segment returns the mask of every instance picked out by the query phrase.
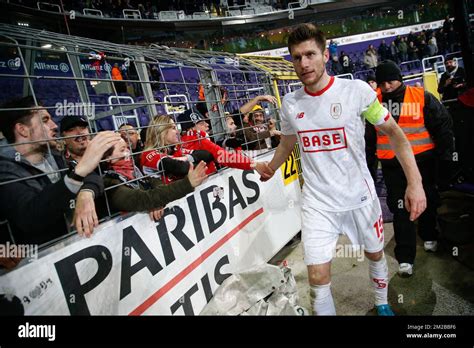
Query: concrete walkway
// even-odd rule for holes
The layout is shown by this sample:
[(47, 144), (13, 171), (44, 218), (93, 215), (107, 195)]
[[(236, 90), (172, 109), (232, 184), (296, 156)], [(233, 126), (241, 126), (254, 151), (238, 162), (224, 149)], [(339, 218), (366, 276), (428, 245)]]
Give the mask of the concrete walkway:
[[(474, 271), (456, 261), (446, 249), (441, 246), (436, 253), (428, 253), (424, 251), (422, 241), (418, 239), (416, 263), (413, 276), (409, 278), (402, 278), (397, 275), (398, 264), (394, 257), (393, 225), (387, 222), (384, 227), (386, 249), (385, 250), (389, 268), (390, 279), (389, 292), (389, 301), (396, 315), (474, 315)], [(369, 282), (368, 271), (368, 261), (359, 257), (348, 257), (347, 253), (333, 259), (332, 268), (332, 292), (338, 315), (375, 315), (373, 290)], [(302, 243), (296, 238), (284, 248), (270, 261), (275, 264), (282, 260), (286, 260), (291, 268), (297, 282), (300, 305), (310, 310), (306, 267), (303, 262), (303, 256)], [(338, 244), (343, 246), (350, 243), (347, 237), (341, 235)]]

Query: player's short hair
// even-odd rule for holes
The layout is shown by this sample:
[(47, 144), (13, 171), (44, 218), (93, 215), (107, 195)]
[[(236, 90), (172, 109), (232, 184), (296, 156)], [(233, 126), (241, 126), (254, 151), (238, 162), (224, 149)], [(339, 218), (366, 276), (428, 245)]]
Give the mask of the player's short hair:
[(288, 48), (291, 55), (291, 48), (296, 45), (308, 40), (315, 40), (316, 44), (321, 50), (321, 52), (324, 52), (326, 48), (326, 38), (323, 32), (317, 29), (315, 25), (306, 23), (305, 24), (301, 24), (296, 27), (290, 34), (288, 38)]

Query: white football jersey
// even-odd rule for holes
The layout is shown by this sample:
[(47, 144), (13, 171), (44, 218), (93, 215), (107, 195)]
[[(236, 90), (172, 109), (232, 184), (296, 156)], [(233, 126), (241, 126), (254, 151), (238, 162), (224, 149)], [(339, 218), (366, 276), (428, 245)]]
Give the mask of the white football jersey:
[(302, 161), (304, 182), (303, 193), (303, 202), (317, 209), (337, 212), (355, 209), (364, 206), (377, 197), (373, 180), (367, 167), (365, 151), (365, 118), (375, 125), (379, 125), (387, 121), (390, 115), (386, 109), (381, 106), (375, 93), (368, 84), (360, 80), (350, 80), (331, 77), (330, 81), (324, 89), (315, 94), (310, 93), (304, 87), (294, 92), (285, 95), (282, 105), (282, 117), (281, 128), (284, 135), (296, 134), (298, 139)]

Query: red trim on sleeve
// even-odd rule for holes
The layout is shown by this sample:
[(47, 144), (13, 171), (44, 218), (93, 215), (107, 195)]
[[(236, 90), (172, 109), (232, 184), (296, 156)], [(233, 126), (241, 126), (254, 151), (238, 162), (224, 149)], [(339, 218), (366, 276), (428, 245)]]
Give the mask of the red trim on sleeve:
[(384, 122), (385, 122), (390, 118), (391, 114), (390, 113), (386, 113), (388, 114), (384, 117)]

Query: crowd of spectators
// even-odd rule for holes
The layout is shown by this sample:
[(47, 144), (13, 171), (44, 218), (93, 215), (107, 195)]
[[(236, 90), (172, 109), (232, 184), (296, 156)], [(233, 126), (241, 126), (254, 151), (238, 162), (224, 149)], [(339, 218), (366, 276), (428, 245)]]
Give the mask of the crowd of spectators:
[(376, 49), (373, 44), (369, 44), (364, 52), (361, 60), (351, 58), (342, 50), (339, 56), (337, 45), (331, 41), (329, 47), (331, 58), (328, 64), (328, 70), (334, 75), (353, 73), (364, 70), (373, 70), (378, 66), (379, 62), (390, 60), (397, 63), (419, 61), (425, 58), (457, 52), (461, 49), (455, 29), (453, 21), (447, 16), (444, 21), (443, 26), (435, 30), (424, 30), (418, 33), (412, 32), (405, 36), (400, 35), (387, 44), (386, 40), (382, 40), (380, 44)]
[[(184, 13), (190, 15), (196, 12), (207, 11), (218, 16), (224, 16), (226, 9), (236, 7), (245, 6), (246, 0), (227, 0), (227, 6), (223, 5), (220, 0), (207, 0), (203, 1), (181, 0), (152, 0), (148, 1), (140, 0), (75, 0), (68, 2), (64, 2), (65, 10), (75, 10), (81, 13), (84, 8), (92, 9), (101, 11), (105, 17), (118, 18), (123, 18), (123, 10), (139, 10), (142, 19), (155, 19), (158, 12), (163, 11), (184, 11)], [(275, 10), (286, 9), (291, 1), (285, 0), (267, 0), (260, 3), (266, 5), (272, 6)], [(15, 0), (14, 3), (36, 8), (37, 6), (37, 1), (29, 0)], [(47, 3), (54, 5), (60, 5), (60, 0), (48, 0)]]
[[(354, 11), (354, 14), (349, 17), (341, 19), (319, 19), (312, 22), (321, 30), (326, 33), (327, 38), (334, 38), (390, 28), (410, 25), (437, 20), (446, 16), (450, 10), (445, 1), (438, 1), (434, 6), (431, 0), (424, 3), (413, 4), (403, 8), (404, 13), (410, 13), (410, 16), (405, 16), (401, 20), (397, 9), (387, 10), (365, 10), (361, 12)], [(250, 52), (285, 47), (292, 26), (282, 27), (276, 27), (270, 24), (261, 25), (257, 28), (253, 27), (248, 29), (243, 28), (237, 32), (231, 28), (211, 33), (201, 34), (193, 32), (194, 37), (198, 37), (205, 42), (206, 49), (217, 51), (223, 51), (237, 53)], [(197, 41), (184, 34), (176, 33), (174, 39), (163, 38), (160, 42), (170, 47), (195, 48)]]
[[(260, 96), (243, 105), (234, 115), (226, 114), (226, 130), (220, 134), (213, 134), (207, 112), (203, 114), (195, 106), (178, 116), (158, 115), (154, 117), (141, 138), (137, 128), (129, 124), (122, 124), (117, 131), (102, 131), (95, 134), (91, 133), (87, 119), (80, 116), (64, 116), (57, 126), (48, 110), (37, 105), (31, 96), (11, 100), (1, 106), (0, 131), (4, 137), (0, 142), (0, 221), (7, 221), (11, 236), (3, 223), (0, 228), (0, 238), (3, 243), (12, 236), (15, 243), (44, 245), (71, 232), (71, 226), (81, 236), (90, 237), (101, 219), (119, 212), (147, 212), (153, 220), (161, 219), (165, 205), (182, 197), (194, 190), (209, 175), (224, 167), (262, 171), (261, 165), (245, 155), (241, 150), (262, 150), (277, 146), (276, 137), (280, 134), (275, 127), (275, 121), (269, 118), (265, 119), (263, 108), (259, 105), (262, 101), (277, 102), (273, 96)], [(219, 137), (220, 146), (214, 142)]]
[[(193, 32), (191, 36), (184, 33), (177, 32), (173, 34), (173, 39), (169, 39), (170, 33), (163, 33), (158, 43), (171, 47), (190, 48), (199, 48), (211, 50), (238, 53), (284, 47), (292, 27), (275, 27), (275, 24), (268, 23), (254, 27), (237, 31), (229, 30), (200, 33)], [(448, 6), (445, 0), (425, 0), (402, 9), (412, 15), (400, 18), (398, 9), (386, 10), (379, 9), (356, 11), (350, 17), (336, 20), (318, 19), (315, 23), (327, 36), (332, 38), (354, 34), (419, 23), (442, 18), (448, 13)], [(75, 0), (64, 4), (66, 10), (73, 9), (82, 13), (83, 8), (100, 10), (105, 17), (123, 17), (123, 10), (138, 10), (142, 19), (158, 19), (158, 12), (167, 10), (182, 11), (189, 16), (195, 12), (208, 11), (212, 15), (225, 16), (227, 7), (222, 6), (220, 0), (208, 0), (200, 2), (185, 0), (150, 1), (136, 0)], [(261, 3), (272, 6), (276, 10), (288, 8), (289, 0), (266, 0)], [(245, 6), (245, 0), (227, 0), (227, 6)], [(28, 0), (17, 0), (13, 2), (36, 8), (36, 1)], [(435, 49), (428, 36), (425, 44), (427, 50)], [(59, 0), (52, 0), (47, 3), (59, 4)], [(449, 36), (449, 27), (443, 31)], [(402, 54), (406, 54), (403, 45), (402, 43)], [(153, 42), (153, 39), (149, 38), (144, 40)], [(394, 50), (400, 50), (397, 46)], [(408, 47), (409, 42), (405, 42)]]

